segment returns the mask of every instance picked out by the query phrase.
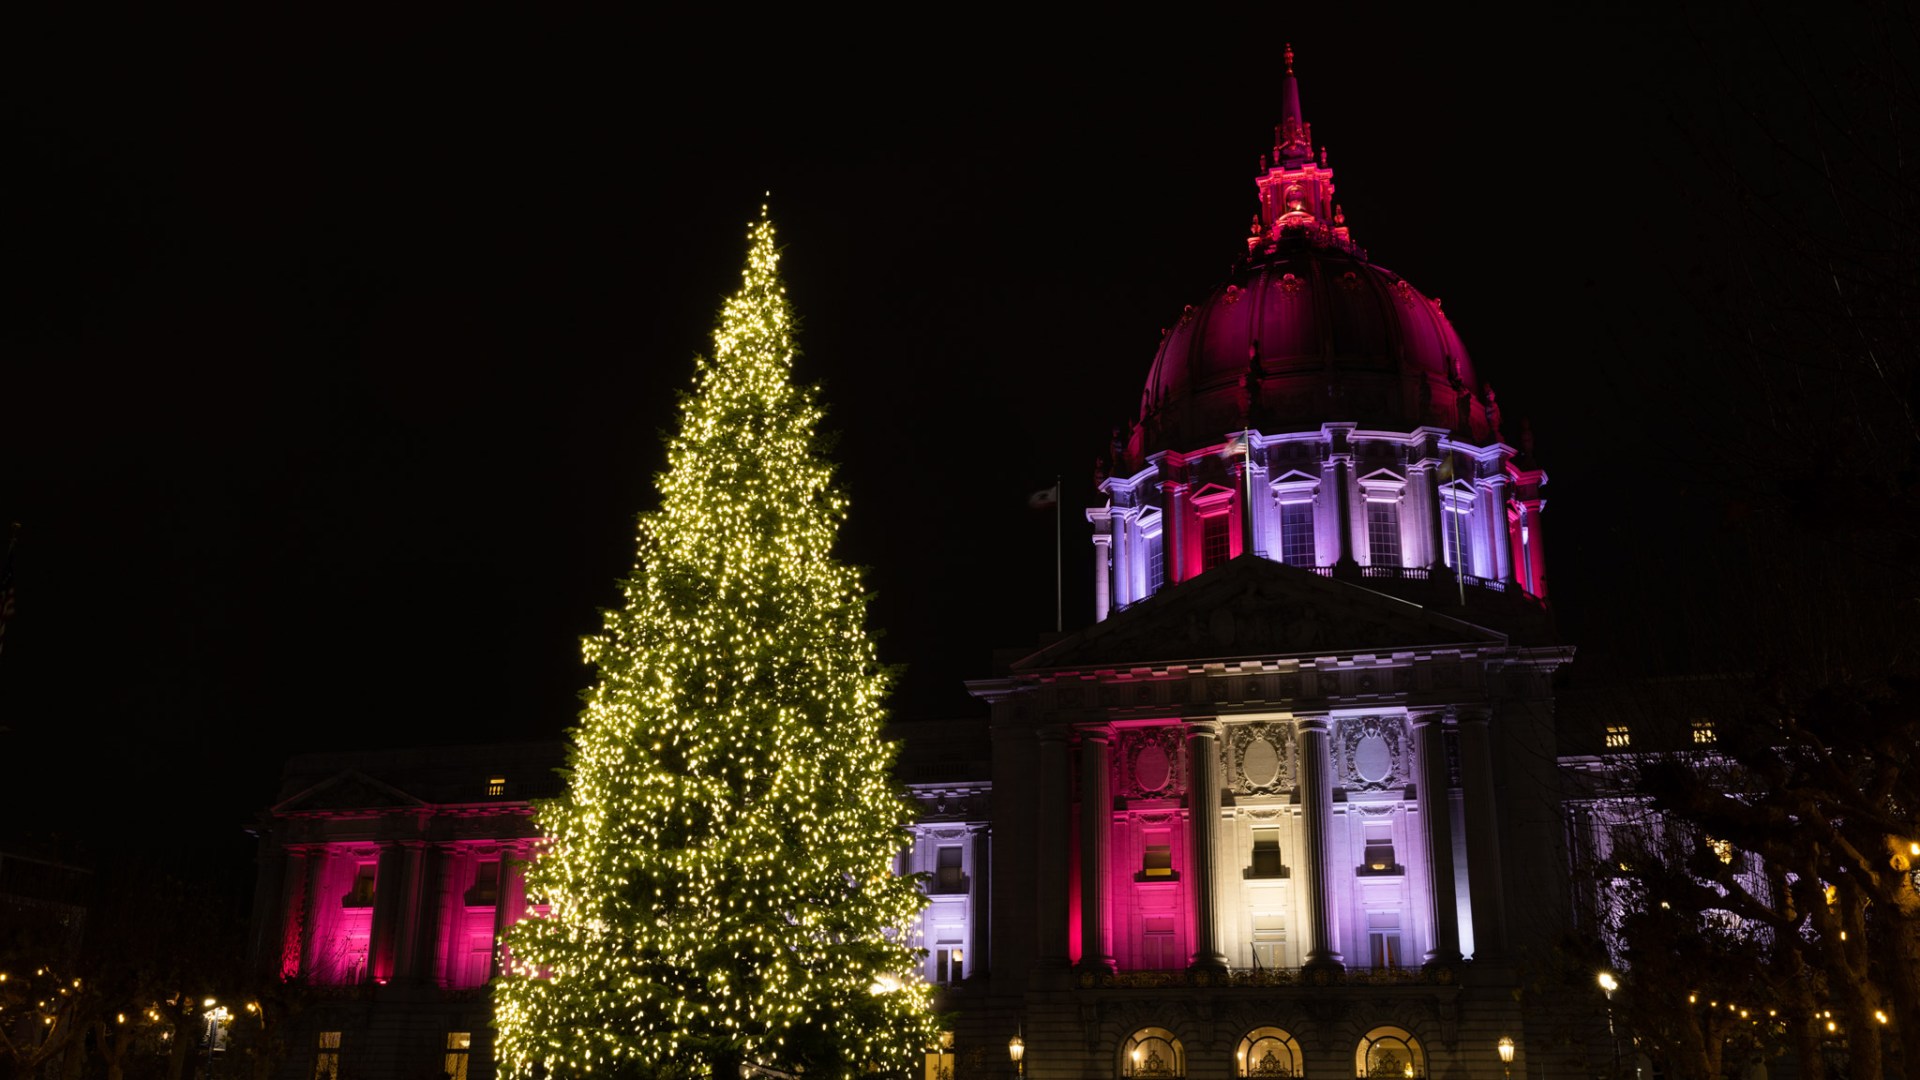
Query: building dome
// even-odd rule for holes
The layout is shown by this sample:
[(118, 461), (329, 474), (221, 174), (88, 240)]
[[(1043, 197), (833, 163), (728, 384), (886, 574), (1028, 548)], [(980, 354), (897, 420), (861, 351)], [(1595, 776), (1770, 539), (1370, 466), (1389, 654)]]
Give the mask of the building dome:
[(1362, 428), (1403, 430), (1432, 425), (1481, 441), (1498, 437), (1489, 429), (1488, 402), (1465, 348), (1439, 304), (1398, 275), (1365, 259), (1364, 253), (1324, 231), (1297, 226), (1262, 244), (1229, 278), (1167, 328), (1147, 378), (1128, 456), (1137, 461), (1162, 450), (1190, 451), (1222, 442), (1229, 433), (1250, 427), (1269, 432), (1316, 430), (1327, 419), (1352, 420)]

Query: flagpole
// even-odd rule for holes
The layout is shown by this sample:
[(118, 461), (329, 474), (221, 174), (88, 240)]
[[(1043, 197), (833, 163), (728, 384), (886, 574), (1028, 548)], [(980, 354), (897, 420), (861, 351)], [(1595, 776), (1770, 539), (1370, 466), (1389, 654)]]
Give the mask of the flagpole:
[(1056, 516), (1056, 633), (1063, 633), (1062, 577), (1063, 573), (1062, 538), (1062, 500), (1063, 494), (1060, 477), (1057, 473), (1054, 487)]

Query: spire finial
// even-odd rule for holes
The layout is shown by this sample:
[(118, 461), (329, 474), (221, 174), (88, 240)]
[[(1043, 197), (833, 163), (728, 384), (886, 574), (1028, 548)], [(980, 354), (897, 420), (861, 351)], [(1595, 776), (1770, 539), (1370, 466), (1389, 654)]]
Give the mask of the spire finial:
[(1294, 74), (1293, 67), (1295, 58), (1293, 49), (1290, 42), (1285, 45), (1285, 56), (1286, 73), (1290, 75)]

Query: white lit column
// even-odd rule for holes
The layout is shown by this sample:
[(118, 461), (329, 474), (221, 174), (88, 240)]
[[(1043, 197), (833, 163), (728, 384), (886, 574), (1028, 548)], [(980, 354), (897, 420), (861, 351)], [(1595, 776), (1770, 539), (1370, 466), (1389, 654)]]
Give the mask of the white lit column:
[(1410, 715), (1420, 776), (1416, 785), (1417, 805), (1422, 821), (1428, 870), (1428, 910), (1430, 925), (1430, 945), (1425, 958), (1428, 963), (1450, 964), (1460, 959), (1450, 820), (1448, 773), (1444, 748), (1443, 713), (1437, 709)]
[(1495, 557), (1494, 576), (1508, 588), (1514, 587), (1514, 580), (1512, 549), (1512, 532), (1508, 519), (1508, 478), (1504, 475), (1498, 475), (1489, 479), (1487, 485), (1489, 508), (1489, 529), (1492, 536), (1492, 548)]
[(1095, 622), (1105, 621), (1109, 613), (1109, 588), (1112, 577), (1112, 536), (1108, 534), (1097, 534), (1093, 536), (1094, 550), (1094, 588)]
[(1217, 721), (1190, 721), (1187, 728), (1189, 834), (1196, 932), (1192, 967), (1199, 970), (1226, 971), (1227, 961), (1220, 949), (1216, 871), (1216, 852), (1221, 800), (1217, 772), (1220, 726)]
[(1106, 922), (1106, 885), (1108, 880), (1112, 806), (1109, 788), (1109, 754), (1111, 730), (1103, 725), (1079, 729), (1082, 755), (1081, 761), (1080, 876), (1081, 969), (1108, 973), (1115, 969)]
[(1306, 892), (1309, 908), (1309, 947), (1306, 957), (1307, 967), (1341, 967), (1343, 958), (1334, 945), (1331, 896), (1331, 842), (1332, 794), (1330, 780), (1328, 720), (1324, 717), (1306, 717), (1299, 720), (1300, 784), (1306, 831)]
[(1489, 714), (1483, 706), (1457, 710), (1468, 861), (1469, 887), (1477, 961), (1503, 957), (1506, 947), (1506, 934), (1498, 823), (1494, 786)]

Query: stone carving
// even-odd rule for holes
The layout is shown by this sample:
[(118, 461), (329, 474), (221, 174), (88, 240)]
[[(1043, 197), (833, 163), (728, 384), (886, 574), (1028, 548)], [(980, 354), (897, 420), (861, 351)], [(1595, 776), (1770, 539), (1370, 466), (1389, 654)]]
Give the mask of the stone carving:
[(1223, 764), (1228, 788), (1238, 794), (1255, 795), (1273, 795), (1292, 790), (1296, 786), (1297, 766), (1293, 725), (1257, 722), (1230, 727), (1222, 742)]
[(1113, 790), (1116, 795), (1130, 799), (1145, 799), (1171, 797), (1184, 792), (1185, 756), (1181, 728), (1170, 725), (1152, 728), (1124, 730), (1116, 735), (1111, 765)]
[(1291, 273), (1284, 273), (1278, 283), (1278, 288), (1285, 294), (1292, 295), (1300, 293), (1304, 287), (1303, 282), (1295, 275)]
[(1338, 769), (1343, 785), (1353, 791), (1378, 791), (1406, 783), (1409, 773), (1407, 755), (1408, 742), (1403, 721), (1398, 717), (1369, 716), (1339, 720), (1334, 741), (1339, 750)]
[(1412, 303), (1414, 296), (1413, 289), (1407, 281), (1403, 279), (1393, 282), (1392, 289), (1397, 298), (1403, 303)]

